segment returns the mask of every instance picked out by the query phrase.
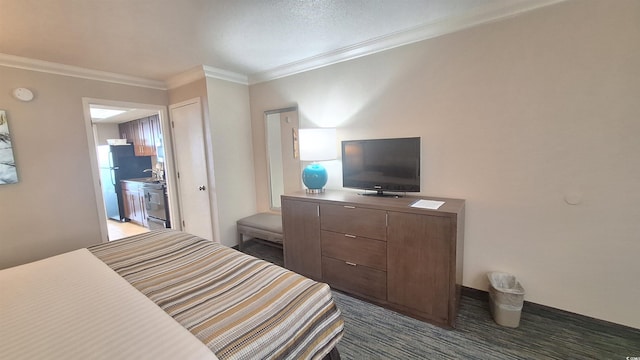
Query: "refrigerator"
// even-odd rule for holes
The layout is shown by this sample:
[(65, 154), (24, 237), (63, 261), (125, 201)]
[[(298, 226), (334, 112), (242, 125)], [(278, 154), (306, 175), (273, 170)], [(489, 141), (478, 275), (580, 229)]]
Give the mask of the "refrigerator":
[(148, 178), (151, 174), (143, 170), (152, 168), (151, 156), (135, 156), (132, 143), (126, 145), (104, 145), (98, 146), (98, 162), (100, 174), (100, 179), (107, 216), (108, 218), (120, 221), (125, 221), (123, 202), (123, 198), (120, 180), (138, 178)]

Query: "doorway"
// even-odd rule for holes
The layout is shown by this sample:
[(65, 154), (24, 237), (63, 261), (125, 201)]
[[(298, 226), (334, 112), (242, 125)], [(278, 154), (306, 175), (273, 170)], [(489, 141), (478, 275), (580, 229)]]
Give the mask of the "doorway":
[[(132, 146), (136, 153), (131, 159), (139, 160), (148, 157), (149, 171), (138, 177), (150, 178), (162, 173), (163, 181), (167, 188), (168, 217), (172, 219), (170, 227), (179, 228), (179, 212), (177, 208), (177, 200), (171, 141), (169, 134), (169, 123), (166, 107), (155, 105), (87, 98), (83, 98), (83, 103), (90, 158), (93, 171), (94, 189), (97, 201), (98, 213), (101, 219), (101, 233), (103, 242), (109, 241), (147, 231), (146, 217), (139, 217), (137, 222), (122, 221), (121, 217), (113, 215), (113, 208), (110, 212), (107, 205), (114, 200), (109, 198), (108, 192), (102, 192), (107, 187), (111, 187), (114, 192), (116, 186), (120, 187), (117, 181), (102, 179), (100, 165), (104, 163), (99, 154), (99, 147), (109, 147), (106, 139), (120, 139), (124, 137), (123, 131), (127, 126), (123, 127), (119, 124), (131, 124), (141, 119), (151, 118), (156, 119), (158, 128), (155, 132), (160, 134), (158, 144), (153, 144), (152, 153), (144, 153), (145, 149), (136, 149)], [(97, 109), (107, 114), (102, 116), (94, 114)], [(127, 204), (122, 201), (120, 207), (127, 208)], [(139, 209), (143, 206), (140, 202)]]

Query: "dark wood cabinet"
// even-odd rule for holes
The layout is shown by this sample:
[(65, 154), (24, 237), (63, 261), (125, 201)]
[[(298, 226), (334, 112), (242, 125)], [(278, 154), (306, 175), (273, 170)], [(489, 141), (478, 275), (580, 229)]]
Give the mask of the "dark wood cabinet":
[(130, 220), (136, 217), (136, 212), (135, 203), (131, 200), (133, 199), (132, 195), (132, 191), (127, 187), (126, 183), (121, 183), (122, 190), (123, 204), (123, 210), (125, 218)]
[(162, 138), (162, 134), (159, 117), (157, 114), (149, 117), (139, 119), (119, 124), (119, 129), (121, 136), (134, 145), (134, 154), (137, 156), (151, 156), (156, 155), (156, 141)]
[[(128, 122), (122, 123), (118, 125), (121, 136), (122, 139), (126, 139), (128, 143), (134, 144), (134, 143), (138, 137), (138, 126), (136, 121), (132, 121)], [(135, 146), (134, 149), (135, 152)]]
[(382, 300), (386, 297), (386, 272), (342, 260), (329, 257), (322, 257), (322, 267), (323, 281), (337, 289), (363, 297)]
[(125, 217), (131, 221), (139, 223), (140, 221), (140, 211), (138, 199), (138, 186), (129, 182), (124, 182), (124, 180), (121, 184)]
[(323, 204), (321, 206), (321, 216), (322, 228), (325, 230), (383, 240), (386, 240), (386, 212), (382, 210), (367, 208), (351, 204)]
[(334, 288), (347, 292), (374, 303), (441, 326), (454, 327), (457, 313), (462, 282), (462, 268), (464, 213), (465, 200), (455, 199), (429, 198), (446, 202), (437, 210), (411, 207), (418, 197), (387, 198), (363, 196), (351, 192), (329, 191), (323, 194), (296, 193), (282, 196), (282, 207), (284, 238), (285, 267), (297, 272), (328, 283)]
[(290, 239), (289, 244), (285, 249), (283, 247), (285, 267), (293, 269), (298, 273), (319, 281), (322, 279), (321, 262), (320, 222), (319, 211), (319, 204), (310, 202), (302, 201), (289, 200), (282, 203), (283, 231)]
[(153, 131), (152, 123), (149, 117), (138, 120), (139, 130), (138, 146), (140, 154), (137, 156), (145, 156), (156, 155), (155, 145), (155, 141)]
[(144, 191), (142, 185), (142, 183), (133, 181), (121, 181), (125, 219), (126, 218), (132, 222), (143, 226), (148, 227), (146, 209), (144, 203)]
[(387, 243), (383, 241), (361, 237), (353, 236), (349, 234), (343, 234), (326, 231), (322, 231), (321, 236), (322, 256), (343, 260), (348, 263), (357, 264), (384, 271), (387, 269)]
[(137, 203), (138, 201), (140, 211), (139, 212), (139, 218), (143, 226), (148, 228), (148, 224), (147, 213), (145, 205), (144, 197), (145, 195), (144, 189), (142, 185), (139, 185), (137, 196)]
[(450, 278), (455, 270), (451, 268), (451, 263), (455, 261), (455, 248), (452, 244), (452, 226), (450, 217), (431, 216), (396, 212), (389, 212), (388, 239), (387, 245), (388, 265), (388, 302), (416, 311), (422, 316), (431, 318), (437, 322), (446, 323), (449, 317), (449, 301), (455, 297), (455, 288)]

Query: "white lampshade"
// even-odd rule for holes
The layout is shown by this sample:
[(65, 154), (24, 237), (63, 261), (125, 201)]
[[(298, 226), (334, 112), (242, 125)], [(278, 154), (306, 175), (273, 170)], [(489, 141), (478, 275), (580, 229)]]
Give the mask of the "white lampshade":
[(336, 128), (313, 128), (311, 129), (299, 129), (299, 142), (300, 160), (307, 161), (316, 161), (333, 160), (337, 158), (336, 139)]

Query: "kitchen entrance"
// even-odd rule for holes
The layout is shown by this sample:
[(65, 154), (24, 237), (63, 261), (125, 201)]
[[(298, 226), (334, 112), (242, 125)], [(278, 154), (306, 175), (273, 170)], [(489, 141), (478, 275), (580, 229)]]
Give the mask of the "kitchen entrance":
[(113, 240), (162, 227), (171, 227), (171, 214), (177, 214), (170, 205), (178, 203), (172, 190), (174, 179), (168, 159), (171, 155), (166, 108), (153, 105), (137, 104), (94, 99), (83, 99), (85, 107), (85, 116), (90, 117), (92, 134), (96, 150), (96, 171), (99, 175), (99, 199), (103, 200), (103, 205), (104, 223), (100, 225), (104, 239)]

